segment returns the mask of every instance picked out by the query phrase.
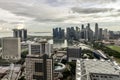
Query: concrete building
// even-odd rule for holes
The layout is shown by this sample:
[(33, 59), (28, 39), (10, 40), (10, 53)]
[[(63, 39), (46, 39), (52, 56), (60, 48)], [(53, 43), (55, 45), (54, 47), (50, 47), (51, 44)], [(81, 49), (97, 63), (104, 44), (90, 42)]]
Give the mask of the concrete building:
[(26, 70), (25, 68), (26, 74), (26, 80), (53, 80), (53, 60), (50, 58), (45, 54), (41, 55), (43, 54), (39, 55), (28, 55), (26, 59)]
[(2, 58), (5, 59), (10, 59), (17, 60), (21, 59), (21, 47), (20, 38), (15, 38), (9, 37), (7, 38), (2, 38), (2, 49), (3, 47), (2, 54)]
[(27, 39), (27, 30), (25, 29), (13, 29), (13, 37), (17, 38), (21, 38), (21, 41), (26, 41)]
[(29, 54), (38, 54), (36, 55), (42, 54), (46, 54), (50, 56), (51, 56), (51, 55), (53, 48), (52, 44), (50, 44), (46, 42), (41, 42), (39, 43), (30, 43), (29, 46)]
[(82, 59), (78, 59), (76, 63), (76, 80), (120, 80), (120, 68), (115, 62), (99, 60), (94, 60), (96, 59), (92, 60), (86, 59), (87, 60)]
[(79, 47), (68, 47), (67, 50), (67, 59), (69, 62), (74, 61), (75, 61), (81, 57), (81, 48)]

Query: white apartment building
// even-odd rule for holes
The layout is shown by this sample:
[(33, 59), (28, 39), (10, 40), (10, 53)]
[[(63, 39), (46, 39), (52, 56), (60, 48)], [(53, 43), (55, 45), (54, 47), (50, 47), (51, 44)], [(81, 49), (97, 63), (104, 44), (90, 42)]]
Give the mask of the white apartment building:
[(2, 38), (2, 58), (5, 59), (10, 59), (17, 60), (21, 59), (21, 47), (20, 38), (19, 38), (5, 37), (7, 38)]

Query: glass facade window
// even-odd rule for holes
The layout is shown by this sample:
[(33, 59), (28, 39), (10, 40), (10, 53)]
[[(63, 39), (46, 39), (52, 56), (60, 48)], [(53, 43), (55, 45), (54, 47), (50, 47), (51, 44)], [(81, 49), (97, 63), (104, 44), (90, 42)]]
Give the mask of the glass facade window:
[(43, 80), (43, 76), (33, 75), (33, 79), (38, 80)]
[(35, 63), (35, 72), (43, 72), (43, 63)]

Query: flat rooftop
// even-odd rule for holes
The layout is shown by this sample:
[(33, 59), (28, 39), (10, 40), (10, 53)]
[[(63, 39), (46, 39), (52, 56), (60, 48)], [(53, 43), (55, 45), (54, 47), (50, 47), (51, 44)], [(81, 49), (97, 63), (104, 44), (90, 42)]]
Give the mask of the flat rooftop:
[(76, 63), (78, 70), (79, 70), (82, 65), (82, 69), (85, 69), (86, 71), (86, 73), (94, 73), (105, 74), (118, 75), (119, 75), (120, 71), (120, 67), (112, 62), (108, 61), (100, 60), (92, 59), (94, 60), (90, 59), (85, 59), (87, 60), (83, 59), (85, 60), (77, 60), (77, 65)]

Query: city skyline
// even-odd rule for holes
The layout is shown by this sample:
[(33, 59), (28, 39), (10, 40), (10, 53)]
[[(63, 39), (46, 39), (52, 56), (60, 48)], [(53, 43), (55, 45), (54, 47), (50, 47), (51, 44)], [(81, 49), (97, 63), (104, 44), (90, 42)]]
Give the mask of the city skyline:
[[(14, 28), (27, 28), (29, 32), (30, 31), (52, 31), (50, 30), (54, 27), (60, 27), (64, 28), (72, 26), (78, 26), (82, 24), (90, 23), (93, 24), (97, 22), (101, 28), (107, 28), (110, 30), (120, 31), (119, 25), (120, 26), (119, 21), (120, 23), (120, 16), (119, 18), (120, 12), (120, 5), (119, 7), (120, 1), (118, 0), (91, 0), (93, 1), (87, 0), (47, 0), (23, 0), (25, 1), (19, 0), (9, 0), (11, 1), (5, 0), (0, 0), (0, 17), (1, 15), (0, 22), (0, 31), (10, 31)], [(94, 26), (91, 26), (92, 29), (94, 29)]]

